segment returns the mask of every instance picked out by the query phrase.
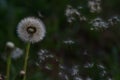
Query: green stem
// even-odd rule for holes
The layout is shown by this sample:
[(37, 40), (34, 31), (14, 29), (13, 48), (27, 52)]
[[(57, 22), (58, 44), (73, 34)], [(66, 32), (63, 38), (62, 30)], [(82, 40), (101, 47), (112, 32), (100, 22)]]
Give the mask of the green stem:
[(27, 67), (27, 63), (29, 55), (30, 43), (28, 43), (26, 47), (26, 54), (24, 64), (24, 70), (25, 74), (24, 75), (23, 80), (26, 80), (26, 75)]
[(11, 60), (11, 56), (10, 53), (7, 57), (7, 68), (6, 77), (7, 75), (6, 80), (9, 80), (10, 72)]

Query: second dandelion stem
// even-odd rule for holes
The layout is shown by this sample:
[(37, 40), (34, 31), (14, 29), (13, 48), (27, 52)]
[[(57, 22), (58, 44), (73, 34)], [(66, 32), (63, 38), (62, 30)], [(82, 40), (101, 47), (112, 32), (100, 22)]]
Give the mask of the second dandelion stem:
[(6, 80), (9, 80), (10, 72), (11, 59), (11, 55), (9, 54), (8, 53), (7, 62), (7, 71), (6, 76), (7, 76)]
[(30, 44), (29, 42), (26, 47), (26, 52), (24, 64), (24, 70), (25, 74), (24, 75), (23, 80), (26, 80), (26, 74), (27, 68), (27, 64), (29, 56)]

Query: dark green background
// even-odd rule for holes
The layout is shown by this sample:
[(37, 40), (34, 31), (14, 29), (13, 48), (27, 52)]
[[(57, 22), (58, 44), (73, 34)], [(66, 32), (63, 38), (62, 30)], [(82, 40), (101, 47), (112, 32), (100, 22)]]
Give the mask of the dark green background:
[[(24, 50), (25, 50), (25, 46), (26, 44), (19, 39), (16, 33), (16, 27), (20, 20), (26, 17), (33, 16), (40, 18), (44, 23), (46, 27), (46, 35), (43, 41), (31, 45), (31, 51), (29, 60), (28, 75), (29, 80), (65, 80), (67, 79), (62, 79), (57, 75), (59, 71), (59, 67), (57, 66), (61, 63), (68, 67), (71, 67), (71, 65), (78, 64), (82, 66), (87, 62), (92, 62), (96, 64), (101, 63), (105, 66), (108, 73), (106, 76), (102, 77), (99, 74), (100, 70), (96, 68), (96, 66), (90, 69), (85, 69), (82, 67), (79, 68), (80, 72), (79, 74), (84, 78), (88, 76), (89, 76), (94, 80), (107, 80), (108, 75), (109, 76), (113, 78), (113, 80), (119, 80), (120, 78), (120, 67), (119, 63), (120, 51), (120, 25), (119, 23), (112, 26), (104, 30), (91, 31), (90, 28), (93, 25), (90, 25), (88, 21), (81, 21), (77, 20), (71, 23), (67, 23), (67, 17), (65, 16), (65, 12), (67, 5), (70, 5), (77, 9), (78, 5), (83, 7), (81, 13), (85, 16), (90, 20), (97, 17), (101, 17), (106, 20), (111, 17), (115, 15), (120, 15), (120, 0), (104, 0), (101, 2), (102, 8), (102, 12), (98, 13), (90, 13), (89, 9), (87, 5), (88, 0), (0, 0), (0, 55), (4, 54), (5, 46), (6, 42), (11, 41), (18, 47), (19, 47)], [(54, 58), (53, 60), (49, 60), (42, 64), (48, 64), (52, 65), (53, 69), (50, 71), (46, 70), (41, 66), (37, 67), (35, 64), (37, 61), (37, 52), (41, 49), (47, 49), (50, 53), (51, 54), (55, 55), (59, 62), (54, 62)], [(17, 75), (20, 80), (19, 75), (18, 75), (23, 65), (23, 60), (24, 56), (16, 60), (13, 60), (11, 68), (11, 80)], [(0, 74), (1, 72), (4, 76), (5, 74), (6, 68), (6, 61), (4, 61), (1, 57), (0, 62)], [(72, 39), (71, 40), (75, 41), (75, 44), (69, 45), (64, 44), (63, 41), (68, 39)], [(88, 54), (89, 55), (87, 55), (82, 54), (87, 50)], [(43, 16), (43, 17), (38, 16), (39, 11)], [(71, 75), (69, 80), (74, 80)], [(64, 71), (67, 73), (67, 70)]]

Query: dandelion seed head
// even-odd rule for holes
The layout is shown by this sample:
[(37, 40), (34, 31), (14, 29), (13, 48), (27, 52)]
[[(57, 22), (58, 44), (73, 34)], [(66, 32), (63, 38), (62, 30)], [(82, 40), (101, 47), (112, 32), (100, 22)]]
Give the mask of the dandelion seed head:
[(28, 17), (26, 18), (25, 18), (19, 22), (17, 29), (18, 36), (23, 40), (23, 41), (28, 42), (34, 43), (39, 41), (43, 39), (45, 35), (45, 31), (46, 33), (45, 28), (45, 27), (42, 21), (39, 19), (32, 17)]
[(13, 59), (17, 59), (18, 58), (23, 54), (23, 50), (19, 48), (15, 48), (12, 52), (11, 56)]

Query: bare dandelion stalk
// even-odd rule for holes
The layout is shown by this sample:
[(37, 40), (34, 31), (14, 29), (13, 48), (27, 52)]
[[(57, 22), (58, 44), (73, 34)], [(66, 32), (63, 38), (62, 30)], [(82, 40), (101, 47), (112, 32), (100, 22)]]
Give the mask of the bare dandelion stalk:
[(24, 75), (23, 80), (26, 80), (26, 74), (27, 68), (27, 64), (29, 56), (30, 46), (30, 42), (29, 42), (26, 47), (26, 54), (24, 64), (24, 70), (25, 74)]
[(6, 76), (7, 76), (6, 80), (9, 80), (10, 72), (11, 60), (11, 55), (9, 54), (7, 58), (7, 69)]

